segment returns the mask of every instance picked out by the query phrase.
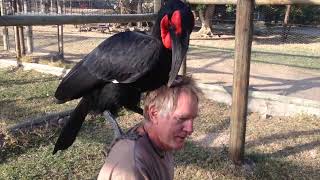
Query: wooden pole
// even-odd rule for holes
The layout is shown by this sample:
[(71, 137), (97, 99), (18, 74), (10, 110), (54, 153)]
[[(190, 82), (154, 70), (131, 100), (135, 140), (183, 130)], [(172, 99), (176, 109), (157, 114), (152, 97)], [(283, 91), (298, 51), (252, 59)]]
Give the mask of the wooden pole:
[(158, 13), (159, 9), (160, 11), (161, 5), (161, 0), (156, 0), (152, 1), (154, 2), (154, 13)]
[(72, 14), (72, 4), (71, 0), (69, 0), (69, 13)]
[[(142, 12), (142, 0), (138, 0), (137, 7), (137, 14), (141, 14)], [(138, 28), (142, 28), (142, 22), (137, 22), (137, 26)]]
[(54, 8), (54, 5), (53, 0), (50, 0), (50, 13), (54, 13), (53, 6)]
[(182, 63), (181, 67), (179, 71), (179, 75), (186, 75), (187, 69), (187, 62), (186, 61), (187, 57), (185, 57)]
[(44, 2), (45, 4), (44, 0), (40, 0), (40, 12), (43, 14), (47, 13), (45, 11), (45, 6)]
[[(256, 0), (255, 3), (257, 5), (284, 5), (301, 4), (316, 5), (320, 5), (320, 0)], [(194, 4), (223, 4), (221, 5), (228, 4), (237, 4), (237, 0), (185, 0), (189, 3)]]
[[(183, 66), (181, 66), (179, 74), (184, 75), (186, 75), (187, 71), (187, 61), (186, 63), (187, 59), (187, 54), (183, 60), (182, 65)], [(186, 2), (186, 0), (181, 0), (184, 2)]]
[[(14, 27), (15, 41), (15, 46), (16, 54), (17, 62), (17, 66), (20, 67), (22, 66), (21, 57), (21, 53), (20, 38), (19, 30), (18, 26), (16, 26)], [(17, 13), (17, 2), (18, 1), (14, 0), (12, 2), (14, 14)]]
[(120, 10), (120, 14), (124, 14), (124, 2), (123, 1), (125, 0), (120, 0), (119, 2)]
[[(62, 61), (64, 58), (64, 54), (63, 39), (63, 25), (58, 25), (58, 45), (59, 57)], [(62, 14), (63, 10), (63, 3), (61, 1), (57, 1), (58, 13), (58, 14)]]
[[(3, 47), (5, 51), (8, 51), (10, 48), (9, 40), (8, 27), (4, 26), (3, 29)], [(5, 4), (4, 0), (0, 0), (0, 2), (1, 10), (0, 8), (1, 13), (0, 15), (2, 16), (6, 15), (6, 11)]]
[[(27, 36), (26, 41), (27, 39), (27, 53), (29, 54), (33, 53), (33, 37), (32, 26), (27, 26), (26, 28)], [(26, 13), (30, 12), (30, 7), (31, 9), (30, 5), (32, 5), (29, 3), (32, 3), (27, 1), (29, 0), (24, 0), (24, 12)]]
[[(19, 31), (20, 44), (21, 48), (21, 55), (25, 55), (26, 53), (25, 47), (24, 34), (24, 30), (23, 26), (20, 26), (18, 27)], [(21, 0), (17, 0), (17, 11), (20, 13), (24, 12), (22, 11), (22, 7)]]
[(233, 86), (232, 102), (231, 123), (230, 146), (229, 148), (230, 156), (234, 163), (239, 164), (243, 163), (244, 155), (245, 138), (246, 124), (247, 110), (248, 96), (248, 91), (250, 68), (251, 48), (252, 42), (253, 18), (254, 0), (238, 0), (237, 7), (236, 19), (235, 46), (235, 61), (234, 65)]

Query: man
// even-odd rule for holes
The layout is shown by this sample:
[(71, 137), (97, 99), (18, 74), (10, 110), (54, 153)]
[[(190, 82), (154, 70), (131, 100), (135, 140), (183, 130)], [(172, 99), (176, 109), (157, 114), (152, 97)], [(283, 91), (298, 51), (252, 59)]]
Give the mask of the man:
[(102, 168), (98, 177), (99, 180), (106, 179), (141, 180), (139, 179), (160, 180), (166, 180), (173, 179), (174, 168), (172, 152), (176, 150), (180, 150), (184, 145), (186, 138), (192, 134), (193, 130), (193, 123), (198, 114), (199, 89), (194, 84), (193, 79), (186, 77), (180, 77), (180, 79), (174, 83), (172, 87), (163, 86), (157, 90), (147, 93), (145, 101), (144, 110), (145, 122), (129, 130), (128, 135), (133, 134), (135, 138), (124, 138), (118, 141), (112, 148)]

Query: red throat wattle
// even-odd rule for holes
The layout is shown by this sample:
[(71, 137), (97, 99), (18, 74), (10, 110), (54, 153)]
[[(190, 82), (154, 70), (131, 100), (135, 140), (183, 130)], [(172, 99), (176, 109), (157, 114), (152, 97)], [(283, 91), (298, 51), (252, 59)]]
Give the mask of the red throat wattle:
[(169, 28), (170, 26), (174, 26), (175, 27), (175, 31), (176, 35), (180, 35), (182, 33), (182, 29), (181, 16), (180, 11), (176, 10), (172, 15), (171, 19), (170, 21), (168, 15), (165, 15), (162, 19), (160, 23), (161, 32), (161, 36), (163, 44), (166, 48), (171, 49), (172, 47), (171, 41), (171, 37), (169, 32)]

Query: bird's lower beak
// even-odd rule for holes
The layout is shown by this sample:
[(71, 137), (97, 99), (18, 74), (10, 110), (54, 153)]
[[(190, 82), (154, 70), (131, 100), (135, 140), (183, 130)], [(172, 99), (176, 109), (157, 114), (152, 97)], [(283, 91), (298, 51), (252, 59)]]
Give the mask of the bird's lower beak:
[(169, 32), (172, 39), (172, 62), (171, 69), (167, 86), (171, 88), (172, 84), (176, 78), (180, 69), (182, 63), (186, 56), (187, 50), (188, 50), (189, 40), (189, 33), (185, 34), (185, 36), (181, 37), (177, 36), (170, 28)]

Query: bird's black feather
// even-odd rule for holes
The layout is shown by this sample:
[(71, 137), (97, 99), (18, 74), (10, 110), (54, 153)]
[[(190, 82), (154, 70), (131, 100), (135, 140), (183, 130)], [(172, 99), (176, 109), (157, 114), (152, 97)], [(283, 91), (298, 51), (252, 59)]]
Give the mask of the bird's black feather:
[(85, 98), (83, 98), (79, 103), (75, 109), (71, 114), (66, 124), (63, 128), (56, 143), (53, 152), (54, 155), (58, 150), (64, 150), (66, 149), (73, 144), (74, 141), (89, 111), (90, 102)]
[(122, 32), (111, 37), (102, 42), (102, 43), (83, 59), (83, 66), (85, 66), (91, 74), (95, 75), (98, 79), (102, 79), (106, 81), (111, 81), (115, 79), (121, 83), (130, 83), (134, 82), (139, 78), (143, 76), (154, 69), (157, 63), (154, 59), (158, 59), (162, 45), (161, 41), (151, 36), (142, 33), (136, 32)]

